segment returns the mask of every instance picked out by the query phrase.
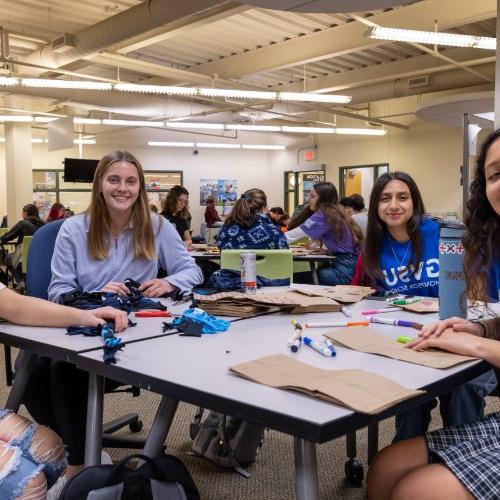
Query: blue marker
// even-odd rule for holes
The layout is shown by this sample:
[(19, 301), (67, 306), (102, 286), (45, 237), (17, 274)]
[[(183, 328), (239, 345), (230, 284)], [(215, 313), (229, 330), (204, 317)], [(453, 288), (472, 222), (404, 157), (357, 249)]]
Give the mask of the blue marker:
[(335, 355), (332, 352), (326, 345), (313, 340), (313, 339), (304, 336), (303, 338), (303, 342), (308, 346), (315, 350), (321, 354), (326, 357), (331, 357)]
[(324, 341), (326, 345), (331, 352), (333, 354), (331, 354), (334, 358), (336, 355), (336, 351), (334, 346), (330, 339), (326, 338), (325, 339)]

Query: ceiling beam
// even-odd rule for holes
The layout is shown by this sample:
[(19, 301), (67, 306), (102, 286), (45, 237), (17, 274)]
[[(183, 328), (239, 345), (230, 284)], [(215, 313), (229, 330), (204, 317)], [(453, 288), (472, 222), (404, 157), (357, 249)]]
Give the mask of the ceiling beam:
[[(222, 78), (234, 78), (259, 72), (286, 68), (342, 55), (388, 43), (383, 41), (369, 39), (364, 36), (367, 27), (355, 21), (346, 24), (246, 52), (215, 61), (192, 67), (191, 70), (205, 74), (217, 74)], [(433, 29), (435, 18), (439, 21), (440, 29), (447, 29), (469, 23), (496, 17), (496, 0), (455, 0), (452, 10), (449, 3), (441, 0), (424, 0), (420, 2), (372, 16), (370, 20), (384, 26), (395, 27), (404, 27), (410, 29)]]
[[(395, 61), (357, 70), (306, 80), (305, 87), (306, 92), (337, 92), (381, 82), (417, 76), (424, 74), (431, 74), (454, 69), (457, 65), (450, 64), (431, 55), (421, 55), (414, 57)], [(461, 64), (467, 66), (475, 66), (495, 61), (495, 56), (489, 51), (474, 49), (457, 48), (445, 51), (446, 55), (452, 58)], [(304, 91), (304, 81), (284, 86), (276, 86), (274, 90), (294, 92), (300, 92)]]

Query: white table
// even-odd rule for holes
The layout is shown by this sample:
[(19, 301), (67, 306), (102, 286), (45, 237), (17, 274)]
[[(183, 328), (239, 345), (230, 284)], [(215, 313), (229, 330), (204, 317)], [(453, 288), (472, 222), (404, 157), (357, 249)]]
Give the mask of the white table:
[[(178, 401), (184, 401), (242, 418), (293, 435), (295, 444), (296, 488), (298, 499), (316, 499), (318, 495), (315, 444), (325, 442), (418, 406), (439, 394), (447, 392), (487, 370), (488, 366), (481, 362), (470, 362), (445, 370), (438, 370), (382, 357), (340, 348), (335, 358), (325, 358), (304, 345), (297, 354), (292, 354), (285, 345), (292, 331), (289, 315), (280, 314), (254, 318), (233, 323), (227, 332), (197, 338), (173, 336), (151, 339), (130, 344), (117, 354), (117, 365), (104, 365), (100, 351), (91, 351), (77, 355), (76, 364), (91, 374), (92, 390), (99, 391), (101, 377), (109, 377), (124, 383), (130, 383), (164, 395), (145, 447), (145, 453), (151, 455), (160, 452), (172, 421)], [(427, 394), (403, 402), (377, 415), (363, 415), (344, 408), (296, 393), (275, 389), (237, 377), (227, 370), (230, 366), (263, 356), (284, 353), (311, 365), (332, 370), (358, 368), (386, 376), (408, 387), (427, 389)], [(331, 319), (337, 321), (347, 319), (341, 313), (299, 315), (295, 318), (300, 322)], [(413, 335), (416, 331), (383, 325), (372, 326), (395, 340), (397, 335)], [(385, 303), (378, 301), (363, 301), (351, 307), (353, 318), (360, 317), (360, 310), (382, 307)], [(435, 314), (427, 315), (399, 312), (396, 317), (425, 323), (437, 319)], [(98, 427), (95, 435), (88, 433), (88, 449), (93, 451), (94, 458), (87, 463), (98, 459), (97, 439), (100, 435)], [(102, 422), (98, 411), (93, 415), (89, 414), (88, 430), (92, 431), (92, 422)], [(308, 335), (318, 338), (329, 329), (309, 329)]]

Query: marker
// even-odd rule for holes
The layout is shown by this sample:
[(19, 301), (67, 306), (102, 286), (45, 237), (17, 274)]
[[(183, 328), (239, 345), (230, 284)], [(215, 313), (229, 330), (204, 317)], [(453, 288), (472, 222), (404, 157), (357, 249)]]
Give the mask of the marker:
[(292, 319), (291, 322), (294, 327), (295, 331), (294, 332), (287, 342), (287, 346), (291, 349), (292, 352), (297, 352), (299, 349), (301, 345), (302, 339), (301, 333), (302, 329), (302, 325), (299, 323), (294, 319)]
[(371, 316), (370, 318), (370, 322), (373, 323), (385, 324), (389, 325), (407, 327), (413, 328), (418, 330), (422, 330), (423, 325), (415, 322), (403, 320), (394, 319)]
[(326, 345), (331, 352), (333, 354), (331, 354), (334, 358), (336, 355), (336, 351), (334, 346), (330, 339), (326, 338), (325, 339), (324, 341)]
[(330, 357), (334, 356), (334, 355), (330, 349), (325, 345), (318, 342), (308, 337), (304, 336), (303, 339), (304, 343), (321, 354), (326, 357)]
[(405, 336), (399, 336), (396, 338), (397, 342), (402, 343), (408, 343), (412, 340), (413, 340), (412, 338)]
[(378, 314), (382, 313), (399, 311), (402, 310), (398, 307), (388, 307), (386, 308), (385, 308), (369, 310), (362, 311), (361, 315), (367, 315)]
[(356, 321), (354, 322), (319, 322), (305, 323), (305, 328), (318, 328), (339, 327), (363, 326), (368, 326), (370, 321)]
[(352, 313), (351, 312), (346, 306), (342, 306), (340, 310), (344, 315), (348, 317), (352, 317)]
[(401, 306), (408, 305), (414, 303), (419, 302), (423, 299), (419, 298), (407, 298), (409, 299), (396, 300), (391, 302), (392, 305), (396, 305)]

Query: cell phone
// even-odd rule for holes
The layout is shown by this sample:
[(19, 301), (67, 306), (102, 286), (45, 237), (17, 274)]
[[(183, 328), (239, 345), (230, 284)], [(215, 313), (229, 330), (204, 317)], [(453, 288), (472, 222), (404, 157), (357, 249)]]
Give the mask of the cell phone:
[(389, 297), (396, 296), (400, 294), (390, 292), (388, 291), (378, 291), (368, 296), (367, 299), (372, 300), (377, 300), (384, 301)]

